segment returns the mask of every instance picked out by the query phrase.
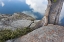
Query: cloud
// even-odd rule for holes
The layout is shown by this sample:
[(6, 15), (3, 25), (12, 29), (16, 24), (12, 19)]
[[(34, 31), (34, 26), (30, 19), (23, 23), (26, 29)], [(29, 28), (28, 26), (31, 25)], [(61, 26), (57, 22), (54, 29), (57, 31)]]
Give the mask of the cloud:
[(23, 11), (22, 13), (26, 14), (33, 17), (33, 18), (37, 18), (37, 16), (36, 16), (30, 11)]
[(1, 3), (2, 7), (5, 5), (2, 1)]
[(41, 13), (41, 14), (45, 13), (45, 11), (47, 7), (47, 0), (26, 0), (26, 4), (30, 6), (31, 9), (34, 9), (32, 11)]
[(4, 3), (2, 0), (0, 0), (0, 4), (3, 8), (5, 4)]

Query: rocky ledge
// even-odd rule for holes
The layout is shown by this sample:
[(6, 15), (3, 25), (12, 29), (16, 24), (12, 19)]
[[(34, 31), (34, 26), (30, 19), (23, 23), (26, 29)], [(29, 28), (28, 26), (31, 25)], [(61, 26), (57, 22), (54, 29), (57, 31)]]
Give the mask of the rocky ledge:
[(9, 40), (6, 42), (64, 42), (64, 27), (63, 26), (53, 25), (47, 25), (49, 26), (44, 26), (29, 33), (28, 34), (18, 38), (13, 40)]
[(0, 14), (0, 30), (3, 29), (12, 29), (13, 30), (17, 28), (21, 28), (28, 27), (28, 26), (32, 28), (33, 27), (37, 24), (36, 23), (40, 21), (41, 20), (34, 20), (36, 19), (32, 17), (23, 13), (14, 13), (13, 15), (5, 14)]

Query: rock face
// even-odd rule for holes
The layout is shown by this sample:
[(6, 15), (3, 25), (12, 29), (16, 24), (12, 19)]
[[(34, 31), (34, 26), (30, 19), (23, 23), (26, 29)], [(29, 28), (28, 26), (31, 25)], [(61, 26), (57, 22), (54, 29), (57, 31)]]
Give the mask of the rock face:
[(16, 20), (18, 21), (13, 21), (11, 24), (11, 26), (17, 28), (22, 28), (27, 27), (34, 21), (28, 20)]
[(6, 29), (10, 29), (13, 30), (19, 28), (24, 28), (29, 26), (33, 21), (29, 20), (16, 20), (18, 21), (14, 21), (9, 24), (11, 25), (0, 25), (0, 29), (4, 29), (2, 30)]
[(6, 25), (10, 25), (11, 22), (19, 20), (34, 20), (34, 18), (25, 14), (21, 13), (14, 13), (13, 15), (9, 15), (1, 14), (0, 17), (1, 15), (0, 20), (1, 23), (2, 21), (2, 24)]
[(64, 42), (64, 27), (56, 25), (47, 25), (49, 26), (44, 26), (31, 32), (32, 33), (28, 33), (28, 34), (21, 37), (10, 42)]
[(4, 14), (0, 14), (0, 30), (3, 29), (9, 29), (14, 30), (18, 28), (23, 28), (28, 27), (32, 28), (36, 26), (35, 25), (41, 20), (36, 20), (32, 17), (28, 15), (21, 13), (15, 13), (12, 15)]
[(30, 16), (23, 13), (15, 13), (12, 15), (4, 14), (0, 14), (0, 29), (5, 29), (5, 28), (14, 30), (14, 29), (18, 28), (22, 28), (27, 27), (34, 21), (32, 20), (36, 20), (34, 18)]
[(15, 20), (17, 21), (12, 21), (9, 25), (5, 25), (1, 23), (3, 22), (0, 22), (0, 29), (9, 29), (13, 30), (18, 28), (22, 28), (29, 27), (34, 29), (34, 28), (36, 24), (37, 23), (41, 20), (33, 20), (35, 21), (27, 20)]

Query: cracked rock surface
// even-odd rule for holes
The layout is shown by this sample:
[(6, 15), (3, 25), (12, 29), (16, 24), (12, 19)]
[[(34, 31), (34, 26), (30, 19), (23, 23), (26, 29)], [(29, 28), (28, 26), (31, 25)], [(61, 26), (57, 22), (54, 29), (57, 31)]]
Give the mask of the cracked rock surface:
[(49, 26), (44, 26), (29, 33), (28, 34), (14, 40), (15, 41), (12, 40), (11, 42), (64, 42), (64, 27), (63, 26), (53, 25), (47, 25)]

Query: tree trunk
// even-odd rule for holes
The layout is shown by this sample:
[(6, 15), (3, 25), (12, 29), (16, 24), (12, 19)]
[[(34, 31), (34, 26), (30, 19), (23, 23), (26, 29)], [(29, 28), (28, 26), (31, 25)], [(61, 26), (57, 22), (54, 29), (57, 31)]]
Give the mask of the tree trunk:
[(51, 4), (48, 17), (48, 23), (53, 24), (57, 24), (58, 26), (59, 22), (59, 16), (62, 8), (63, 2), (62, 0), (58, 0), (55, 2), (51, 2)]
[(42, 26), (45, 26), (49, 24), (59, 25), (59, 17), (63, 4), (63, 0), (48, 0), (48, 3), (47, 8), (45, 12), (45, 14), (41, 21), (40, 21), (36, 24), (34, 28), (38, 28)]
[(48, 4), (47, 8), (45, 12), (45, 16), (43, 17), (45, 17), (45, 21), (48, 21), (43, 23), (45, 24), (43, 25), (52, 24), (58, 25), (59, 23), (59, 17), (63, 4), (63, 0), (55, 0), (57, 1), (52, 0), (48, 0)]

